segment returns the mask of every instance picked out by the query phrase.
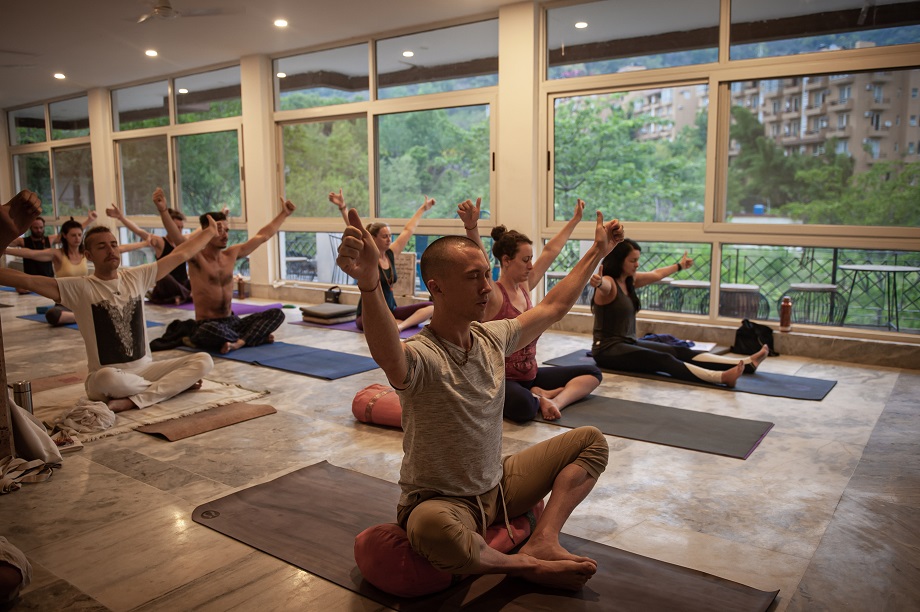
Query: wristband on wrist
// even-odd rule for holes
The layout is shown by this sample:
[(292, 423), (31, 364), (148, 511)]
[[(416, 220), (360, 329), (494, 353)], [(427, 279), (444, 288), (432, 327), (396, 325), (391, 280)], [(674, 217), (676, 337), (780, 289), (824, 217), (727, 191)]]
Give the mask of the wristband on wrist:
[(377, 282), (373, 288), (369, 290), (362, 289), (359, 284), (358, 288), (360, 292), (363, 293), (368, 293), (375, 292), (380, 285), (380, 280), (378, 276)]
[(472, 228), (464, 226), (464, 227), (467, 231), (471, 231), (476, 229), (478, 227), (478, 223), (476, 226), (475, 224)]
[(677, 271), (681, 271), (683, 269), (681, 263), (678, 261), (677, 263), (676, 261)]

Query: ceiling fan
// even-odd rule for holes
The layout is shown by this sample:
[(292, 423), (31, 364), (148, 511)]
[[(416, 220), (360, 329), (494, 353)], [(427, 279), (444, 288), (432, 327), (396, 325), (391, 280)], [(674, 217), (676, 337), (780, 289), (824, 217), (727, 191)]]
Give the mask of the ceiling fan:
[(143, 14), (137, 19), (137, 23), (143, 23), (152, 20), (172, 20), (181, 17), (198, 17), (222, 15), (227, 15), (242, 12), (239, 10), (229, 10), (217, 8), (203, 9), (195, 9), (184, 11), (179, 11), (173, 8), (169, 0), (155, 0), (154, 4), (150, 12)]

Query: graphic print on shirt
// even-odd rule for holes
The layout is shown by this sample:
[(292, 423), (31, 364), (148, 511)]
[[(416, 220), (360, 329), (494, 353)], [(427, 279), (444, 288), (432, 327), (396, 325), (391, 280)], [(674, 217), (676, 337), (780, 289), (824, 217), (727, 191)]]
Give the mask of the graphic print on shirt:
[(146, 353), (146, 338), (141, 297), (134, 297), (121, 307), (107, 300), (92, 305), (93, 322), (96, 334), (97, 349), (101, 365), (131, 362), (144, 357)]

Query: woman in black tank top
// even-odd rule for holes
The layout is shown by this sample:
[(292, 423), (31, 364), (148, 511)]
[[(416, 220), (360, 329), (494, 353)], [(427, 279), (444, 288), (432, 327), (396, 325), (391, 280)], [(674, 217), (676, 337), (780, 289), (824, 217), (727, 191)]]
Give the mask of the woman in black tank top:
[(765, 346), (759, 352), (740, 360), (662, 343), (639, 340), (636, 335), (636, 315), (642, 307), (636, 289), (660, 280), (667, 276), (692, 266), (693, 262), (685, 253), (677, 263), (648, 272), (638, 272), (641, 249), (636, 241), (626, 238), (603, 261), (599, 273), (592, 276), (590, 283), (596, 289), (591, 303), (594, 319), (592, 354), (597, 364), (604, 369), (643, 373), (665, 373), (681, 380), (722, 384), (732, 387), (743, 372), (753, 372), (766, 356), (769, 349)]

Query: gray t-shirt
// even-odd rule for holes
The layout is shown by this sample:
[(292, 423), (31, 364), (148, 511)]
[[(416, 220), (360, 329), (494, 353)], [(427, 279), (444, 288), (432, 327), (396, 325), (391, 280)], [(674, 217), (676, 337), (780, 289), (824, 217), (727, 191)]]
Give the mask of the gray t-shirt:
[(410, 505), (412, 493), (435, 491), (444, 496), (473, 496), (487, 492), (498, 484), (502, 472), (501, 447), (505, 378), (505, 357), (512, 353), (520, 335), (520, 324), (515, 318), (485, 323), (473, 322), (471, 326), (472, 344), (468, 360), (462, 367), (464, 349), (437, 337), (428, 328), (406, 341), (408, 370), (405, 389), (398, 391), (402, 407), (403, 445), (404, 455), (400, 475), (401, 496), (399, 505)]

